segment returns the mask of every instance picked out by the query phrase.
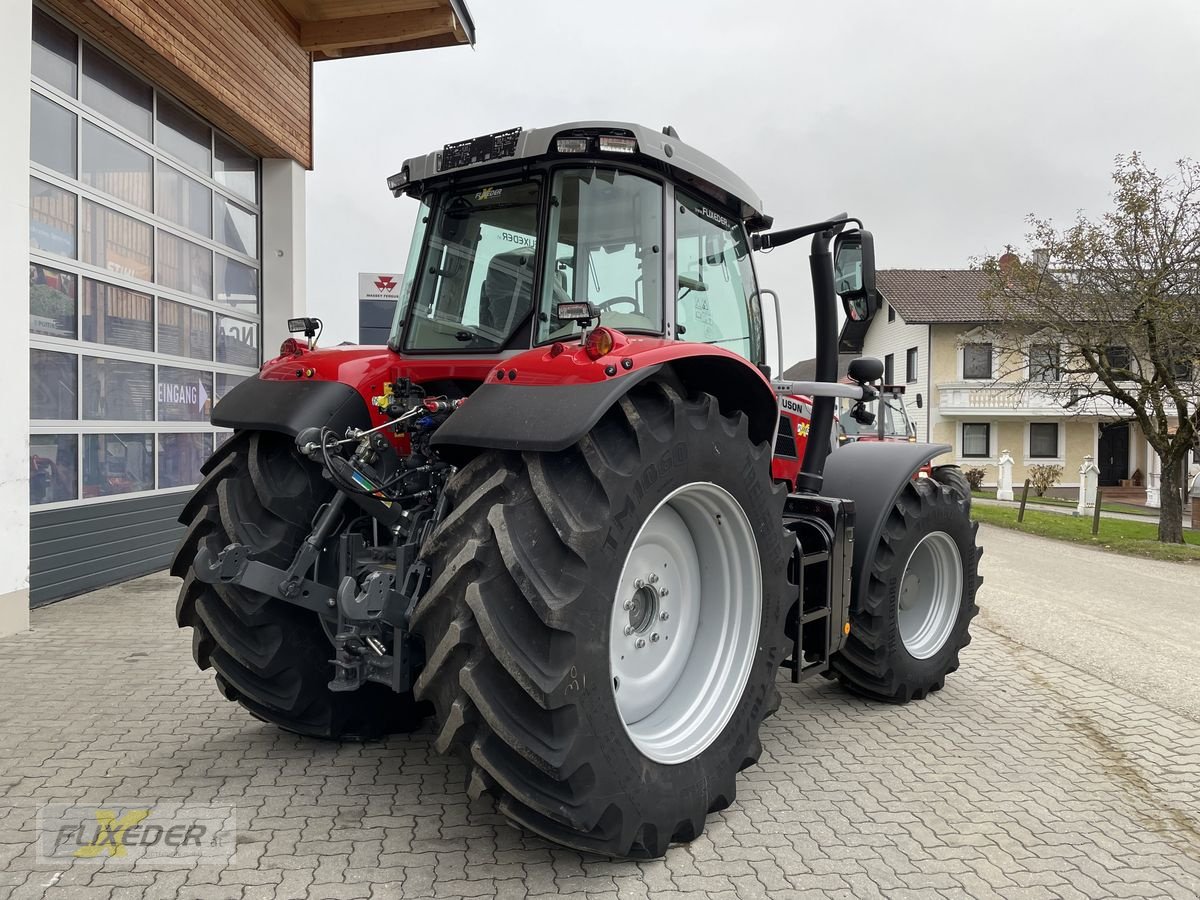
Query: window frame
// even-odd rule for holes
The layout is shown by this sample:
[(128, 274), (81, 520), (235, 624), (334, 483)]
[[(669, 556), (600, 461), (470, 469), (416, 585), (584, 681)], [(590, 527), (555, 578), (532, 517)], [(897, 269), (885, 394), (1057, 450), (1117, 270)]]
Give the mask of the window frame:
[[(992, 422), (969, 421), (959, 423), (959, 436), (958, 454), (960, 459), (973, 461), (982, 460), (990, 460), (992, 455), (991, 439), (994, 431)], [(985, 452), (981, 454), (972, 454), (967, 452), (966, 441), (966, 428), (975, 426), (985, 428)]]
[[(962, 380), (967, 381), (992, 381), (995, 377), (995, 346), (993, 341), (969, 341), (964, 343), (959, 352), (959, 367)], [(967, 350), (973, 347), (987, 347), (988, 375), (968, 375), (967, 370)]]
[[(734, 221), (746, 244), (751, 281), (749, 295), (743, 299), (747, 306), (747, 324), (751, 332), (748, 338), (757, 337), (757, 346), (750, 347), (754, 358), (746, 360), (753, 365), (760, 366), (766, 364), (766, 332), (750, 235), (741, 219), (727, 207), (710, 198), (700, 199), (700, 194), (678, 189), (674, 183), (669, 183), (664, 190), (664, 204), (669, 214), (664, 220), (664, 247), (668, 248), (669, 262), (664, 252), (664, 334), (670, 335), (675, 332), (675, 339), (679, 339), (677, 318), (678, 249), (677, 219), (680, 193), (694, 204), (701, 204)], [(668, 288), (672, 299), (667, 303)], [(757, 326), (757, 336), (753, 333)], [(753, 320), (757, 313), (758, 321)], [(670, 309), (669, 317), (667, 311), (668, 305)]]
[[(1065, 436), (1063, 424), (1060, 420), (1030, 420), (1025, 422), (1024, 433), (1024, 442), (1025, 460), (1027, 464), (1064, 464)], [(1055, 455), (1034, 455), (1033, 450), (1033, 439), (1034, 429), (1047, 426), (1053, 426), (1055, 430)]]
[(915, 384), (919, 382), (919, 347), (911, 347), (906, 349), (905, 354), (905, 368), (906, 384)]

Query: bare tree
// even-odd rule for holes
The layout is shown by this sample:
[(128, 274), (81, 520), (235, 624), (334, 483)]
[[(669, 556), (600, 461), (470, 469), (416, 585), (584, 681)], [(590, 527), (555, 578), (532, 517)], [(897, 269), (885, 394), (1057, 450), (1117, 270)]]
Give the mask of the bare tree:
[(982, 260), (982, 268), (991, 276), (984, 296), (1002, 328), (1001, 366), (1020, 388), (1054, 396), (1066, 409), (1097, 414), (1109, 410), (1134, 418), (1161, 463), (1160, 541), (1182, 543), (1186, 461), (1200, 428), (1200, 163), (1182, 159), (1168, 175), (1160, 175), (1136, 153), (1115, 158), (1113, 208), (1096, 220), (1080, 215), (1065, 229), (1031, 215), (1026, 240), (1034, 251), (1020, 258), (1011, 253)]

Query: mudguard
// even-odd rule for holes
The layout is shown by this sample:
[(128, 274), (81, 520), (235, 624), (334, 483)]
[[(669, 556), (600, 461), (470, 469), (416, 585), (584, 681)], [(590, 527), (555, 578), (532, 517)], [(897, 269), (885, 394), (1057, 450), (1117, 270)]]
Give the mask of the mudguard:
[(340, 433), (348, 427), (368, 428), (372, 422), (363, 396), (354, 388), (341, 382), (310, 380), (268, 380), (255, 377), (244, 380), (229, 391), (215, 406), (211, 419), (214, 425), (236, 429), (282, 432), (294, 437), (304, 428), (326, 426)]
[(869, 555), (873, 553), (888, 515), (904, 487), (921, 467), (935, 457), (953, 449), (947, 444), (898, 442), (856, 442), (844, 446), (831, 453), (825, 465), (822, 495), (848, 499), (855, 503), (855, 543), (852, 567), (852, 606), (860, 606), (864, 599), (867, 579), (861, 577)]
[(660, 371), (662, 365), (649, 365), (617, 378), (597, 382), (560, 385), (521, 385), (486, 382), (474, 391), (467, 402), (443, 423), (431, 439), (431, 444), (449, 459), (470, 455), (466, 448), (555, 452), (569, 447), (589, 431), (610, 407), (635, 386)]

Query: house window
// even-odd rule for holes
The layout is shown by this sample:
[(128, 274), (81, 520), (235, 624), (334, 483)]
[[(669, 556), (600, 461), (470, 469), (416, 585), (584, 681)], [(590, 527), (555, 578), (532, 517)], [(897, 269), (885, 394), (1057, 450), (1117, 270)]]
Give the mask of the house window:
[(1055, 459), (1059, 457), (1059, 423), (1029, 423), (1029, 458), (1034, 459)]
[(990, 458), (990, 423), (962, 423), (962, 458)]
[(906, 350), (906, 383), (911, 384), (918, 382), (917, 368), (918, 370), (918, 348), (913, 347)]
[(1031, 345), (1029, 353), (1029, 377), (1031, 381), (1037, 382), (1052, 383), (1060, 381), (1061, 377), (1059, 348), (1055, 345), (1047, 344)]
[(992, 343), (988, 343), (976, 343), (966, 344), (963, 348), (963, 379), (992, 379)]
[(884, 361), (884, 374), (883, 383), (886, 385), (891, 385), (895, 383), (894, 378), (894, 354), (886, 354)]
[(1114, 370), (1124, 369), (1129, 371), (1132, 362), (1130, 348), (1121, 346), (1113, 346), (1105, 349), (1104, 354), (1105, 362), (1108, 368)]
[(887, 322), (894, 322), (896, 318), (896, 313), (893, 305), (889, 303), (887, 305)]

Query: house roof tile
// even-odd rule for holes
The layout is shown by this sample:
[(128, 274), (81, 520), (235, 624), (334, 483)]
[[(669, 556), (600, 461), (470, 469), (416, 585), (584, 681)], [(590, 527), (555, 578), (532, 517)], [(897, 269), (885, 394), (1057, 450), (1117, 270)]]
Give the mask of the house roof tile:
[(887, 269), (877, 272), (877, 284), (887, 302), (891, 304), (907, 324), (956, 323), (975, 323), (995, 321), (996, 316), (981, 298), (981, 293), (988, 285), (989, 276), (981, 270), (943, 270)]

